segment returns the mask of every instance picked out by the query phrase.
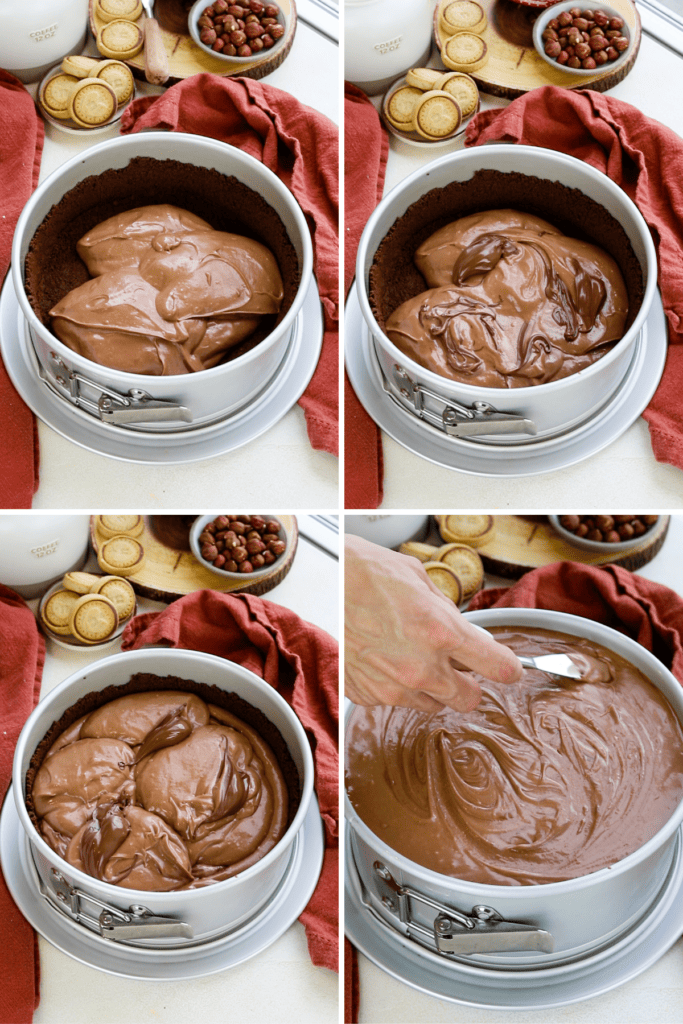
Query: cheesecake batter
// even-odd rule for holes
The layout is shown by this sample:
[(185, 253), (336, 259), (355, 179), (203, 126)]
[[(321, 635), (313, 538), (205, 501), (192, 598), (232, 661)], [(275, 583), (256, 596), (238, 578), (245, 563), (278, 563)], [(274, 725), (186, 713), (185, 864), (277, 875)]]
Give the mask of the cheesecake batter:
[(165, 204), (130, 210), (107, 219), (79, 240), (77, 249), (92, 278), (70, 292), (50, 309), (53, 331), (62, 342), (87, 359), (118, 370), (149, 375), (173, 375), (203, 370), (218, 364), (228, 352), (279, 312), (283, 298), (283, 283), (276, 260), (264, 245), (244, 236), (213, 230), (206, 221), (184, 210)]
[(512, 210), (497, 210), (469, 215), (444, 227), (428, 238), (416, 251), (415, 262), (429, 288), (398, 307), (386, 321), (386, 334), (401, 351), (428, 370), (461, 383), (498, 388), (514, 388), (546, 383), (575, 373), (601, 358), (623, 335), (629, 305), (626, 286), (616, 262), (605, 251), (590, 243), (567, 237), (549, 223), (537, 217)]
[(390, 847), (417, 863), (445, 875), (483, 884), (525, 885), (547, 883), (585, 875), (615, 863), (642, 846), (665, 824), (683, 798), (683, 731), (668, 702), (640, 672), (617, 655), (590, 641), (538, 629), (494, 628), (492, 634), (519, 654), (565, 653), (576, 659), (586, 676), (580, 683), (556, 683), (538, 671), (526, 669), (519, 683), (504, 685), (482, 681), (483, 701), (475, 711), (465, 714), (446, 709), (432, 715), (398, 707), (355, 708), (346, 731), (346, 782), (349, 799), (365, 824)]
[(229, 878), (261, 859), (279, 840), (287, 828), (288, 793), (283, 774), (271, 749), (254, 729), (225, 710), (186, 692), (163, 691), (127, 694), (78, 719), (54, 741), (35, 777), (31, 794), (41, 833), (48, 844), (70, 864), (104, 881), (129, 888), (157, 891), (189, 889)]

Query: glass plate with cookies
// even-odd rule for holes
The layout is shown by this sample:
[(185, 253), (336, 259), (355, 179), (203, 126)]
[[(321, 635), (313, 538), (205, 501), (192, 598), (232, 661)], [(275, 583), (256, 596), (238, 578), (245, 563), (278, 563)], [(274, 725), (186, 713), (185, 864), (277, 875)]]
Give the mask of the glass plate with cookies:
[(47, 122), (65, 133), (74, 135), (99, 134), (107, 131), (120, 120), (124, 110), (135, 97), (135, 80), (129, 67), (120, 60), (98, 58), (77, 54), (68, 56), (46, 74), (38, 88), (37, 103), (42, 116)]
[(472, 78), (465, 73), (431, 68), (412, 68), (404, 76), (393, 83), (384, 97), (381, 108), (382, 120), (392, 135), (413, 146), (432, 148), (449, 145), (464, 132), (471, 118), (478, 112), (480, 103), (478, 87)]
[(122, 576), (104, 575), (82, 571), (67, 572), (62, 579), (50, 587), (39, 603), (37, 618), (44, 633), (59, 646), (70, 650), (77, 649), (87, 650), (109, 646), (119, 639), (126, 625), (135, 614), (137, 606), (137, 596), (130, 582)]

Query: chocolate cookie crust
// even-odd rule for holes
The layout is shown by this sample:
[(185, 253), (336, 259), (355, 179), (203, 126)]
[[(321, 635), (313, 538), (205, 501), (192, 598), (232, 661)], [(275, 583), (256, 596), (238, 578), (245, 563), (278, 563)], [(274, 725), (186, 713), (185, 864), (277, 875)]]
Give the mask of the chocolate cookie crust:
[(173, 160), (160, 160), (149, 157), (134, 157), (125, 168), (110, 169), (82, 180), (54, 205), (38, 228), (29, 246), (25, 263), (25, 284), (27, 297), (36, 315), (47, 328), (52, 327), (49, 312), (67, 293), (91, 278), (77, 252), (76, 244), (83, 235), (110, 217), (137, 207), (167, 203), (191, 212), (207, 221), (214, 230), (232, 232), (257, 240), (268, 247), (276, 259), (283, 279), (284, 297), (278, 317), (265, 317), (263, 325), (243, 343), (230, 349), (223, 361), (228, 362), (254, 347), (269, 334), (291, 306), (299, 285), (301, 273), (296, 252), (279, 215), (259, 194), (237, 179), (215, 170)]
[(35, 811), (32, 794), (34, 779), (50, 748), (62, 732), (79, 719), (91, 713), (103, 705), (127, 694), (154, 691), (180, 691), (194, 694), (209, 704), (213, 704), (225, 710), (256, 730), (273, 751), (282, 772), (289, 795), (287, 828), (291, 824), (300, 803), (301, 787), (298, 771), (284, 739), (278, 729), (262, 712), (234, 693), (226, 691), (216, 686), (170, 676), (160, 677), (150, 673), (136, 673), (124, 685), (112, 685), (100, 691), (93, 691), (85, 695), (66, 710), (59, 720), (53, 722), (31, 758), (26, 777), (26, 806), (33, 825), (39, 831), (38, 820)]
[(629, 294), (629, 311), (624, 331), (632, 324), (642, 303), (644, 288), (641, 266), (621, 225), (604, 207), (580, 191), (557, 182), (519, 173), (481, 169), (467, 182), (453, 182), (442, 188), (433, 189), (421, 197), (394, 223), (377, 249), (369, 276), (369, 297), (374, 316), (383, 331), (390, 314), (403, 303), (424, 291), (428, 286), (412, 260), (419, 245), (439, 229), (464, 216), (488, 210), (513, 209), (543, 218), (568, 236), (598, 245), (615, 259), (622, 273)]

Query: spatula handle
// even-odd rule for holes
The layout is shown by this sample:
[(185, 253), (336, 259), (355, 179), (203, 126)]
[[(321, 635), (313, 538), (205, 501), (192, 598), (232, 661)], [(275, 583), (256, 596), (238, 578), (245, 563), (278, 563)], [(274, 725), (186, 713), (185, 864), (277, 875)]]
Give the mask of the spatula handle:
[(144, 26), (144, 45), (145, 77), (150, 84), (162, 85), (169, 79), (169, 64), (159, 25), (156, 19), (147, 17)]

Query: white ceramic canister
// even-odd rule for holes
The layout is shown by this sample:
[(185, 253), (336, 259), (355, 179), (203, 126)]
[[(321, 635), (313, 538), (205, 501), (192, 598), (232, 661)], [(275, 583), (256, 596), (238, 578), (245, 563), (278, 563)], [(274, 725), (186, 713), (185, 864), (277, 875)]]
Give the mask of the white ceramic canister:
[[(514, 886), (480, 884), (443, 875), (417, 864), (388, 846), (366, 826), (345, 796), (345, 808), (354, 868), (362, 884), (368, 912), (426, 963), (437, 955), (444, 964), (443, 953), (436, 953), (438, 918), (444, 906), (456, 922), (458, 913), (469, 921), (463, 934), (471, 933), (479, 951), (457, 955), (457, 962), (470, 971), (501, 971), (538, 972), (539, 984), (565, 971), (570, 963), (582, 958), (595, 963), (653, 912), (666, 886), (682, 830), (683, 801), (662, 828), (637, 850), (611, 866), (583, 876), (549, 884)], [(619, 654), (639, 669), (666, 697), (683, 725), (683, 687), (653, 654), (628, 637), (600, 623), (552, 610), (504, 608), (468, 612), (467, 617), (480, 626), (538, 627), (587, 638)], [(504, 922), (519, 923), (531, 929), (513, 953), (508, 950)], [(502, 919), (502, 924), (487, 911), (492, 910)], [(401, 899), (396, 887), (407, 890)], [(405, 903), (407, 892), (416, 893)], [(486, 908), (486, 913), (476, 913), (477, 908)], [(354, 708), (347, 709), (347, 722)]]
[[(193, 134), (165, 133), (141, 133), (102, 142), (63, 164), (37, 188), (22, 212), (15, 231), (12, 252), (13, 283), (44, 376), (63, 399), (121, 430), (159, 433), (187, 431), (224, 419), (251, 404), (282, 367), (296, 319), (300, 312), (312, 278), (312, 243), (304, 214), (293, 195), (274, 173), (247, 153), (218, 141)], [(41, 322), (30, 305), (24, 288), (25, 258), (35, 232), (52, 207), (82, 180), (113, 168), (125, 168), (134, 157), (148, 157), (210, 168), (240, 180), (261, 196), (280, 217), (298, 258), (300, 279), (292, 304), (274, 330), (254, 348), (226, 363), (199, 372), (168, 376), (151, 376), (120, 371), (89, 361), (66, 346)]]
[(433, 4), (428, 0), (345, 0), (344, 13), (344, 67), (345, 79), (372, 95), (382, 93), (399, 77), (412, 67), (424, 65), (430, 56), (432, 32)]
[(0, 582), (27, 598), (40, 596), (65, 573), (82, 567), (88, 554), (90, 517), (86, 515), (58, 514), (39, 514), (23, 515), (3, 513), (0, 517)]
[[(187, 956), (192, 948), (230, 934), (253, 920), (274, 895), (287, 872), (293, 845), (302, 828), (313, 797), (313, 760), (307, 736), (296, 714), (276, 690), (253, 673), (232, 662), (198, 651), (150, 648), (116, 654), (78, 671), (50, 691), (38, 704), (24, 726), (16, 748), (13, 767), (13, 791), (20, 822), (29, 839), (30, 850), (39, 878), (53, 908), (61, 906), (68, 922), (73, 928), (93, 936), (95, 942), (108, 942), (78, 919), (78, 907), (97, 907), (95, 919), (104, 905), (117, 913), (137, 918), (141, 938), (135, 940), (138, 956), (158, 958), (160, 951), (171, 959)], [(35, 829), (25, 805), (26, 775), (33, 753), (51, 726), (84, 695), (128, 682), (134, 673), (148, 673), (205, 683), (236, 694), (263, 713), (278, 729), (286, 743), (299, 775), (301, 795), (298, 809), (284, 836), (262, 859), (232, 878), (192, 890), (172, 892), (148, 892), (107, 884), (71, 866), (51, 849)], [(146, 935), (145, 919), (149, 914), (169, 920), (167, 930), (161, 921), (160, 934)], [(137, 912), (142, 907), (148, 915)]]
[[(575, 157), (537, 147), (501, 144), (477, 147), (441, 157), (407, 177), (384, 198), (368, 220), (359, 244), (356, 268), (356, 287), (362, 314), (374, 340), (375, 353), (385, 380), (385, 388), (406, 415), (413, 416), (426, 431), (436, 428), (449, 434), (453, 425), (476, 416), (481, 427), (471, 433), (474, 441), (482, 437), (499, 444), (529, 442), (557, 436), (595, 417), (621, 385), (633, 358), (635, 347), (653, 301), (657, 286), (657, 260), (650, 232), (640, 212), (623, 190), (604, 174)], [(488, 169), (555, 181), (584, 193), (607, 210), (623, 228), (641, 267), (644, 291), (640, 309), (624, 336), (606, 355), (578, 373), (549, 383), (523, 388), (488, 388), (459, 383), (427, 370), (400, 351), (385, 334), (375, 318), (369, 299), (369, 275), (377, 249), (398, 218), (427, 193), (455, 182), (469, 182), (477, 171)], [(516, 418), (506, 433), (486, 433), (491, 410)]]
[(0, 66), (24, 82), (38, 82), (50, 68), (61, 61), (64, 56), (81, 51), (85, 42), (88, 14), (88, 0), (33, 0), (29, 3), (22, 3), (18, 0), (0, 0)]

